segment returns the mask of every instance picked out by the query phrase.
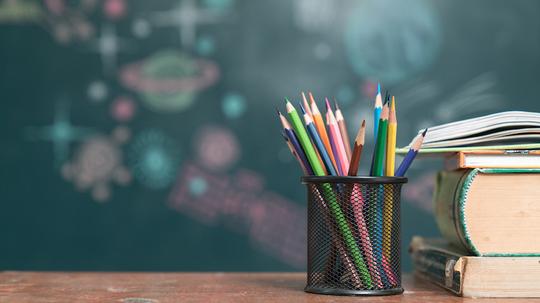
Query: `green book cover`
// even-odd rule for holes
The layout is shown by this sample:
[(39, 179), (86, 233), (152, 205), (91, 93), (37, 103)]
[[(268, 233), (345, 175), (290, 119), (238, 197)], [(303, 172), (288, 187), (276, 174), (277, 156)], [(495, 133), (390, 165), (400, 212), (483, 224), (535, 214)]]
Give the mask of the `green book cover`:
[[(532, 173), (536, 174), (540, 173), (540, 169), (485, 169), (477, 168), (475, 169), (465, 169), (450, 171), (440, 171), (437, 176), (434, 194), (434, 212), (439, 229), (442, 235), (451, 243), (468, 251), (474, 255), (483, 256), (536, 256), (540, 255), (540, 251), (537, 253), (506, 253), (503, 251), (494, 253), (480, 252), (471, 238), (467, 224), (465, 208), (467, 203), (475, 203), (475, 201), (468, 201), (469, 190), (476, 177), (482, 174), (507, 174)], [(493, 203), (501, 203), (494, 199)]]

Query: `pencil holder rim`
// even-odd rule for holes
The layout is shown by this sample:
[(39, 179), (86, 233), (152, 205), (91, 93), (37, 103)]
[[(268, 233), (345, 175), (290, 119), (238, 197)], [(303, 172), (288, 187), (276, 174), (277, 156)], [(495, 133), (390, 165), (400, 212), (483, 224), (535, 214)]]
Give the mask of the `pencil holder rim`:
[(300, 181), (304, 184), (331, 183), (349, 183), (372, 184), (403, 184), (408, 182), (408, 178), (406, 177), (386, 176), (382, 177), (366, 176), (302, 176)]

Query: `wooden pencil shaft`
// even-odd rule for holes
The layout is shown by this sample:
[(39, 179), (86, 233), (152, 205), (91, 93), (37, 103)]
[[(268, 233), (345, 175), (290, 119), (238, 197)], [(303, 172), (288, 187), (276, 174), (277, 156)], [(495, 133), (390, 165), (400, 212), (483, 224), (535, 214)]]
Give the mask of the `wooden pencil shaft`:
[(328, 134), (323, 120), (321, 115), (316, 106), (316, 104), (312, 103), (313, 120), (316, 127), (319, 135), (333, 163), (334, 167), (338, 167), (336, 162), (334, 153), (332, 150)]
[(350, 176), (356, 176), (358, 171), (361, 156), (365, 140), (365, 120), (363, 120), (360, 128), (355, 139), (353, 152), (351, 158), (348, 174)]
[(349, 165), (349, 160), (346, 154), (344, 145), (341, 134), (333, 113), (332, 112), (328, 105), (328, 112), (327, 112), (329, 128), (330, 132), (332, 132), (332, 137), (338, 153), (337, 157), (338, 157), (340, 162), (341, 168), (341, 175), (347, 174)]
[(387, 120), (381, 119), (379, 123), (379, 132), (378, 132), (376, 148), (374, 162), (373, 174), (376, 176), (383, 176), (383, 170), (385, 150), (387, 130)]
[(389, 123), (388, 126), (388, 132), (386, 148), (386, 158), (385, 175), (388, 176), (394, 176), (395, 166), (395, 154), (396, 144), (397, 124), (395, 123)]
[(315, 175), (324, 175), (324, 171), (321, 166), (315, 151), (311, 142), (297, 112), (289, 101), (287, 104), (287, 111), (291, 119), (292, 125), (298, 137), (300, 143), (314, 172)]
[(352, 154), (348, 173), (349, 176), (356, 176), (359, 168), (359, 164), (361, 155), (363, 149), (363, 145), (356, 145), (355, 143), (355, 147)]
[(339, 122), (338, 120), (338, 124), (340, 132), (345, 149), (346, 155), (347, 155), (347, 159), (350, 159), (352, 154), (350, 143), (350, 141), (347, 130), (344, 120), (340, 120)]
[(308, 161), (304, 151), (299, 142), (297, 137), (292, 129), (285, 128), (284, 130), (291, 144), (298, 155), (305, 168), (308, 173), (308, 174), (313, 175), (314, 173)]
[(350, 140), (347, 129), (345, 120), (342, 113), (340, 109), (336, 109), (336, 120), (338, 124), (340, 132), (345, 149), (346, 154), (348, 159), (350, 160), (351, 156), (352, 153), (350, 144)]
[(330, 174), (336, 177), (337, 173), (325, 148), (323, 143), (318, 134), (312, 121), (306, 125), (306, 127), (311, 137), (313, 142), (314, 142), (316, 147), (320, 154), (324, 165), (326, 166), (327, 170)]
[(395, 168), (395, 155), (397, 132), (397, 122), (395, 106), (395, 99), (393, 96), (392, 98), (389, 115), (388, 126), (387, 142), (386, 147), (386, 157), (385, 176), (394, 176)]
[[(344, 248), (342, 242), (339, 237), (331, 236), (334, 245), (338, 250), (338, 252), (347, 269), (352, 276), (353, 281), (357, 286), (361, 284), (361, 280), (355, 267), (350, 257)], [(331, 234), (338, 235), (338, 232), (335, 228), (336, 224), (333, 220), (330, 211), (323, 198), (316, 186), (313, 185), (311, 188), (312, 192), (313, 190), (317, 196), (316, 200), (321, 201), (321, 208), (326, 225), (329, 229)], [(331, 270), (335, 270), (332, 267)]]

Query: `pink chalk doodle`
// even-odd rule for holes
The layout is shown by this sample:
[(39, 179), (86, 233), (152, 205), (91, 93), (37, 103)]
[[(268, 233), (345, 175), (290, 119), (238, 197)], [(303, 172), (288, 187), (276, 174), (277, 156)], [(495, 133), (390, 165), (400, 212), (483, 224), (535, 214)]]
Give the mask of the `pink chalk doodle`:
[(216, 126), (206, 126), (197, 133), (196, 140), (194, 144), (198, 162), (207, 169), (215, 171), (222, 171), (228, 169), (237, 161), (240, 156), (240, 147), (235, 135), (230, 130)]
[(244, 177), (231, 177), (227, 175), (206, 171), (201, 167), (195, 164), (185, 163), (178, 179), (169, 196), (169, 205), (176, 210), (206, 224), (216, 226), (223, 225), (232, 230), (247, 233), (254, 245), (267, 254), (275, 257), (285, 263), (298, 268), (305, 268), (306, 256), (306, 209), (273, 192), (256, 188), (252, 190), (246, 190), (243, 184), (237, 182), (249, 174), (263, 180), (257, 173), (245, 170), (241, 173)]
[(112, 19), (117, 19), (124, 16), (126, 12), (127, 8), (127, 6), (125, 0), (106, 0), (103, 5), (103, 9), (106, 16)]
[(136, 110), (136, 106), (134, 102), (131, 98), (124, 96), (120, 96), (113, 101), (110, 108), (111, 115), (118, 121), (122, 122), (126, 122), (131, 120), (135, 114)]

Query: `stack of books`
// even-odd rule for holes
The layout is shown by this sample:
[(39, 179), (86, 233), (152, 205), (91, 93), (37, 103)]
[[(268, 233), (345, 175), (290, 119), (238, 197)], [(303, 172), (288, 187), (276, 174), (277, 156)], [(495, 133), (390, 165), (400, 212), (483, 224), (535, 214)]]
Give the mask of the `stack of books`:
[(420, 154), (441, 155), (445, 160), (445, 169), (438, 173), (434, 195), (434, 205), (436, 220), (444, 239), (426, 239), (416, 236), (411, 243), (410, 250), (417, 274), (459, 295), (469, 297), (540, 297), (540, 114), (525, 112), (504, 112), (497, 114), (455, 122), (430, 128), (426, 136)]

